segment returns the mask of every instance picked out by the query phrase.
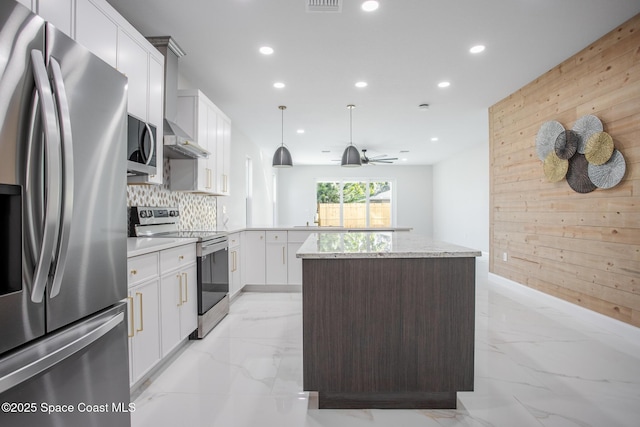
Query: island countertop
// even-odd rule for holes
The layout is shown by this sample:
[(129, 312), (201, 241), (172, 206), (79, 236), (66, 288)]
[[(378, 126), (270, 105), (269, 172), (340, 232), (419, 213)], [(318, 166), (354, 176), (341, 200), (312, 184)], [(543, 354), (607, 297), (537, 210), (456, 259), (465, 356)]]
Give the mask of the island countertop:
[(296, 253), (297, 258), (310, 259), (355, 258), (440, 258), (463, 257), (478, 257), (482, 255), (480, 251), (436, 240), (421, 234), (409, 232), (319, 232), (311, 234)]

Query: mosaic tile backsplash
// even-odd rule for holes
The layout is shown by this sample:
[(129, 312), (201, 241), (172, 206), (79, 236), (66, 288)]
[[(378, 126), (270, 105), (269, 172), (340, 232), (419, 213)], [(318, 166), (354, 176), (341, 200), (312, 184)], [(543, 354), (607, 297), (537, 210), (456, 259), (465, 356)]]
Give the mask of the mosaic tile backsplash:
[(127, 206), (172, 207), (178, 207), (180, 211), (180, 221), (179, 226), (180, 230), (212, 231), (216, 231), (217, 201), (216, 197), (183, 192), (177, 192), (169, 190), (170, 168), (169, 161), (165, 159), (164, 166), (164, 182), (162, 186), (158, 185), (127, 185)]

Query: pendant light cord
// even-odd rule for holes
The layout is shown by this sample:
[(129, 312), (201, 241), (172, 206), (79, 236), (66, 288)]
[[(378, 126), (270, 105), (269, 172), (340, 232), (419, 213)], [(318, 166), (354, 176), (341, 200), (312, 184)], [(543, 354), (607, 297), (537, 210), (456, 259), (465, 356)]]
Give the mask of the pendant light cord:
[(286, 106), (279, 106), (279, 109), (281, 109), (281, 146), (284, 146), (284, 111), (286, 108)]

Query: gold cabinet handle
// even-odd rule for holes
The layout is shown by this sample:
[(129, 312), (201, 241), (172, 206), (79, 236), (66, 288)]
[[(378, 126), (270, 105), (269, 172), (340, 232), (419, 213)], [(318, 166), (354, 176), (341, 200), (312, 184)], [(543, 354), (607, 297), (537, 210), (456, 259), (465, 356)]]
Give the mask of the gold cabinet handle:
[[(188, 277), (187, 273), (182, 273), (182, 276), (184, 276), (184, 280), (185, 292), (184, 291), (185, 299), (181, 301), (184, 303), (188, 302)], [(181, 282), (182, 284), (182, 281)]]
[(230, 271), (235, 272), (237, 269), (237, 251), (232, 251), (232, 270)]
[(184, 260), (184, 255), (181, 255), (177, 258), (179, 258), (179, 260)]
[(143, 315), (143, 294), (139, 292), (136, 292), (136, 296), (139, 296), (139, 310), (140, 328), (135, 330), (137, 331), (135, 332), (141, 332), (144, 330)]
[(133, 305), (134, 301), (133, 297), (129, 296), (130, 297), (127, 297), (129, 309), (129, 330), (128, 337), (130, 338), (134, 337), (135, 333), (134, 328), (134, 309)]
[(138, 273), (136, 269), (132, 269), (131, 271), (130, 269), (130, 274), (133, 275), (137, 275), (137, 273)]
[(179, 292), (179, 301), (177, 305), (178, 307), (182, 306), (182, 302), (183, 297), (182, 290), (182, 277), (179, 273), (175, 276), (178, 278)]

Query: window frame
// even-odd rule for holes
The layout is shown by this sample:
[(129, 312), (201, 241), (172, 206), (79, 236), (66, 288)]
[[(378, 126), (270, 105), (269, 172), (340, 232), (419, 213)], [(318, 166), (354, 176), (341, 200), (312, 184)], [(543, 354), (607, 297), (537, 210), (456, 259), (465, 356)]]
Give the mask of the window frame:
[(344, 199), (343, 188), (346, 183), (364, 183), (366, 188), (366, 210), (365, 226), (360, 228), (370, 228), (370, 184), (373, 182), (388, 182), (391, 188), (390, 215), (390, 223), (389, 227), (396, 227), (396, 214), (397, 184), (395, 179), (375, 177), (341, 177), (339, 178), (317, 178), (315, 181), (314, 193), (317, 207), (318, 187), (319, 183), (337, 183), (339, 188), (340, 212), (340, 227), (344, 227)]

